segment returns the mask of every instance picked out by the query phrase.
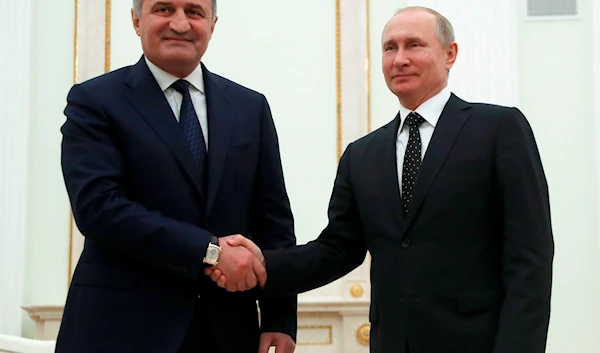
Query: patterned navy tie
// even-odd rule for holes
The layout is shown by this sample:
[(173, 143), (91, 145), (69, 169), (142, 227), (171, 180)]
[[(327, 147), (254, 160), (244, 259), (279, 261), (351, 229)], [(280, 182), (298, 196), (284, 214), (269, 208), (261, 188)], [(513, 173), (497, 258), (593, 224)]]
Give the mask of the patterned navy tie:
[(189, 88), (190, 82), (181, 79), (172, 84), (172, 87), (177, 91), (182, 94), (183, 98), (180, 111), (179, 123), (191, 152), (192, 156), (200, 174), (200, 181), (204, 192), (206, 188), (207, 156), (207, 151), (204, 136), (195, 110), (191, 98)]
[(406, 215), (408, 212), (410, 202), (413, 196), (413, 187), (418, 176), (418, 174), (421, 164), (421, 140), (419, 130), (419, 126), (425, 121), (424, 118), (417, 113), (412, 112), (407, 116), (406, 123), (409, 127), (409, 138), (404, 156), (402, 176), (402, 199), (403, 209)]

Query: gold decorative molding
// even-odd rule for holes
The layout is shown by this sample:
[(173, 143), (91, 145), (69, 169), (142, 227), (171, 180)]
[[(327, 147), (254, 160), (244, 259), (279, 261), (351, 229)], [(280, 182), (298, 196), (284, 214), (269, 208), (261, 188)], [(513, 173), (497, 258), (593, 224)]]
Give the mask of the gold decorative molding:
[[(79, 32), (79, 27), (78, 23), (79, 19), (79, 0), (74, 0), (75, 4), (74, 39), (74, 46), (73, 79), (73, 84), (76, 84), (78, 81), (78, 62), (79, 58), (78, 54), (79, 48), (79, 40), (78, 36)], [(71, 207), (69, 210), (70, 217), (69, 218), (70, 223), (69, 226), (69, 248), (68, 255), (69, 253), (68, 266), (67, 287), (69, 287), (71, 282), (71, 277), (73, 265), (72, 261), (73, 243), (73, 228), (74, 218)]]
[(370, 0), (365, 0), (366, 4), (366, 59), (365, 63), (366, 79), (366, 84), (367, 110), (367, 133), (370, 133), (372, 128), (371, 123), (371, 97), (370, 92), (371, 80), (370, 73), (371, 75), (370, 52)]
[(341, 0), (336, 0), (336, 83), (337, 95), (336, 99), (337, 115), (337, 159), (340, 160), (342, 153), (342, 115), (341, 104), (342, 100), (341, 81)]
[(105, 72), (109, 72), (111, 64), (111, 0), (106, 0), (105, 7)]
[(370, 342), (370, 330), (371, 328), (370, 323), (365, 323), (358, 328), (356, 332), (356, 338), (359, 343), (364, 346), (368, 346)]
[(322, 341), (310, 341), (304, 342), (300, 341), (295, 345), (300, 346), (304, 346), (327, 345), (331, 345), (333, 342), (333, 336), (332, 332), (333, 330), (332, 325), (298, 325), (298, 331), (303, 330), (317, 330), (324, 329), (328, 331), (328, 336), (326, 340)]
[[(337, 117), (337, 152), (338, 160), (340, 159), (343, 151), (343, 136), (342, 95), (342, 76), (341, 69), (342, 65), (341, 48), (341, 0), (336, 0), (336, 83), (337, 95), (336, 99)], [(371, 42), (370, 37), (370, 0), (365, 0), (366, 9), (365, 14), (366, 42), (365, 54), (366, 52), (365, 63), (365, 88), (367, 103), (367, 133), (370, 133), (372, 129), (371, 106), (371, 69), (370, 46)]]
[[(111, 64), (111, 22), (112, 0), (105, 0), (105, 72), (109, 72)], [(74, 32), (74, 46), (73, 79), (73, 83), (77, 84), (79, 80), (79, 20), (80, 0), (74, 0), (75, 11)], [(69, 236), (69, 251), (67, 285), (70, 286), (71, 278), (73, 271), (74, 264), (73, 263), (73, 248), (74, 226), (74, 217), (71, 208), (69, 208), (70, 217)]]
[(351, 287), (350, 292), (353, 298), (360, 298), (364, 294), (364, 290), (362, 286), (359, 284), (355, 284)]
[(74, 28), (74, 59), (73, 82), (77, 84), (78, 72), (78, 51), (79, 47), (78, 36), (78, 23), (79, 15), (78, 17), (79, 7), (79, 0), (75, 0), (75, 14), (74, 19), (75, 17)]

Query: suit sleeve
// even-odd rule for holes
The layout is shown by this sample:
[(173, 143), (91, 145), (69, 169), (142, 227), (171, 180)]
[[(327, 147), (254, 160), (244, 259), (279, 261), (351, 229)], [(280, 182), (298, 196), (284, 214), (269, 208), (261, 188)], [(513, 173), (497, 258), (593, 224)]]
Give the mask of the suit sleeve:
[(305, 292), (325, 285), (342, 277), (363, 263), (367, 251), (364, 233), (350, 178), (350, 145), (346, 150), (341, 158), (328, 210), (329, 223), (316, 240), (294, 248), (277, 251), (264, 251), (267, 270), (267, 282), (262, 295), (269, 296)]
[[(260, 148), (257, 175), (253, 191), (251, 211), (251, 237), (261, 249), (275, 249), (292, 247), (296, 245), (293, 217), (285, 186), (277, 134), (268, 103), (263, 96), (263, 100), (261, 116)], [(289, 334), (295, 341), (297, 330), (297, 295), (290, 295), (282, 297), (258, 300), (261, 311), (261, 332), (279, 332)]]
[(101, 105), (83, 85), (75, 85), (68, 95), (65, 113), (67, 119), (61, 130), (63, 135), (61, 160), (64, 179), (71, 203), (75, 220), (79, 229), (86, 238), (99, 246), (121, 254), (130, 260), (173, 276), (195, 280), (199, 277), (206, 248), (210, 240), (211, 234), (196, 226), (171, 219), (156, 211), (150, 211), (134, 201), (128, 198), (123, 186), (123, 160), (116, 138), (116, 132)]
[(499, 131), (496, 149), (496, 163), (499, 192), (503, 201), (504, 220), (503, 225), (503, 261), (503, 279), (505, 291), (505, 297), (501, 310), (497, 335), (493, 353), (541, 353), (545, 351), (550, 312), (550, 303), (554, 246), (551, 224), (548, 188), (538, 150), (533, 133), (526, 119), (518, 109), (513, 108), (510, 115), (506, 116)]

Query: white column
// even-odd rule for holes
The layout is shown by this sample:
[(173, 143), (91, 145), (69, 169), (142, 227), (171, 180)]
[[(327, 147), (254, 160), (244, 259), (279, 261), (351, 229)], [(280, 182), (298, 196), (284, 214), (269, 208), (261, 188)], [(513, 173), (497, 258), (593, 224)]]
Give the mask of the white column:
[(365, 135), (370, 131), (370, 109), (369, 104), (370, 100), (369, 93), (370, 78), (369, 37), (368, 0), (344, 0), (339, 3), (338, 14), (337, 41), (338, 101), (338, 153), (342, 153), (348, 144)]
[(479, 0), (462, 0), (459, 7), (456, 2), (445, 0), (409, 0), (407, 6), (419, 5), (429, 7), (441, 13), (451, 22), (454, 28), (459, 49), (456, 64), (451, 70), (449, 86), (452, 91), (467, 101), (482, 102), (513, 106), (518, 105), (518, 57), (517, 24), (518, 18), (516, 0), (495, 1)]
[(31, 0), (5, 1), (3, 7), (4, 12), (11, 15), (0, 21), (0, 31), (8, 40), (3, 43), (3, 55), (0, 55), (0, 67), (2, 71), (3, 83), (0, 87), (0, 164), (2, 171), (0, 175), (0, 333), (20, 336), (21, 330), (22, 306), (25, 265), (25, 248), (26, 226), (28, 138), (29, 134), (30, 50), (31, 20), (32, 13)]
[[(111, 12), (112, 0), (99, 1), (93, 0), (77, 0), (76, 12), (76, 45), (75, 82), (79, 83), (103, 74), (110, 70), (110, 42)], [(76, 265), (83, 250), (84, 242), (84, 238), (77, 227), (72, 217), (70, 240), (69, 276), (73, 274)]]

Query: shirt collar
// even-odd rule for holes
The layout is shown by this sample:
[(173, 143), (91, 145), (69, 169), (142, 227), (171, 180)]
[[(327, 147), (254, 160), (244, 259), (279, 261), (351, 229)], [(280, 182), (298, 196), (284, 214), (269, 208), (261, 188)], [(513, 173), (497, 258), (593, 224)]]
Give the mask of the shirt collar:
[[(446, 104), (450, 98), (451, 94), (450, 90), (446, 87), (440, 91), (440, 92), (423, 103), (414, 111), (423, 117), (425, 121), (435, 128), (436, 125)], [(413, 111), (401, 105), (399, 110), (401, 122), (398, 134), (399, 135), (402, 130), (402, 128), (407, 116)]]
[[(169, 73), (160, 68), (153, 63), (144, 56), (146, 62), (151, 72), (159, 86), (163, 92), (169, 88), (175, 82), (180, 79), (180, 78)], [(190, 87), (193, 87), (199, 91), (205, 94), (204, 85), (203, 74), (202, 70), (201, 65), (198, 65), (194, 71), (189, 75), (183, 79), (187, 80), (190, 84)]]

